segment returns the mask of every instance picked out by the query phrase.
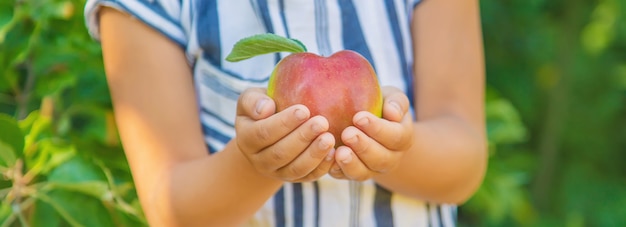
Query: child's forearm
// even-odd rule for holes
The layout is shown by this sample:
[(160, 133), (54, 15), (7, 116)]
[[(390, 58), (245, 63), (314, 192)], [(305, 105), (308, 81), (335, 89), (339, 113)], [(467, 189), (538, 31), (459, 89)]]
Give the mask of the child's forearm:
[(481, 129), (474, 128), (459, 118), (451, 116), (442, 116), (442, 117), (430, 119), (415, 123), (414, 128), (415, 141), (413, 147), (404, 156), (397, 168), (387, 174), (375, 176), (375, 180), (383, 186), (393, 191), (428, 201), (440, 203), (461, 203), (467, 200), (475, 191), (482, 181), (487, 162), (486, 143)]
[(237, 150), (237, 146), (231, 141), (222, 152), (202, 158), (176, 163), (166, 170), (160, 180), (156, 182), (156, 190), (149, 190), (145, 191), (147, 199), (151, 200), (158, 207), (154, 207), (152, 221), (158, 225), (161, 221), (160, 215), (170, 216), (172, 224), (179, 226), (233, 226), (240, 225), (251, 216), (281, 187), (282, 181), (261, 175), (254, 170), (246, 158)]
[(415, 114), (418, 122), (414, 123), (413, 147), (405, 154), (398, 168), (388, 174), (375, 177), (378, 182), (391, 190), (430, 201), (444, 203), (461, 203), (468, 199), (480, 185), (487, 165), (487, 153), (484, 114), (484, 61), (478, 1), (440, 0), (442, 1), (425, 1), (416, 7), (413, 17), (412, 29), (415, 61), (414, 69), (415, 79)]
[(115, 9), (105, 7), (100, 12), (102, 49), (106, 73), (120, 136), (133, 176), (139, 198), (150, 226), (233, 226), (244, 221), (268, 199), (282, 184), (278, 181), (266, 178), (256, 173), (237, 147), (230, 144), (220, 153), (209, 156), (202, 132), (192, 74), (183, 50), (164, 36), (156, 32), (147, 25)]

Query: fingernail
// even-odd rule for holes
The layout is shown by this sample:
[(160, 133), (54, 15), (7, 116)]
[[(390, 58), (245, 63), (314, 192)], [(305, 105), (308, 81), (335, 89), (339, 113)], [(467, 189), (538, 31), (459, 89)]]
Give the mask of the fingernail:
[(402, 114), (402, 109), (398, 103), (394, 101), (390, 101), (389, 104), (390, 105), (394, 108), (395, 108), (398, 113)]
[(342, 163), (347, 164), (351, 162), (352, 160), (352, 156), (348, 150), (346, 149), (341, 149), (337, 155), (338, 156), (337, 159), (339, 159)]
[(320, 124), (316, 123), (314, 123), (311, 127), (313, 132), (315, 133), (313, 134), (318, 134), (324, 131), (324, 129)]
[(332, 161), (336, 150), (334, 148), (330, 150), (325, 159), (327, 161)]
[(330, 148), (330, 144), (328, 140), (323, 137), (319, 139), (318, 145), (319, 149), (324, 150), (326, 150)]
[(342, 163), (347, 164), (351, 162), (352, 161), (352, 157), (350, 155), (348, 156), (344, 159), (341, 160)]
[(369, 120), (367, 116), (363, 116), (355, 122), (359, 126), (363, 127), (368, 125), (369, 124)]
[(350, 131), (354, 134), (352, 135), (345, 136), (348, 138), (344, 141), (347, 144), (354, 144), (358, 142), (358, 138), (357, 134), (352, 131)]
[(294, 117), (295, 115), (296, 119), (301, 120), (305, 120), (307, 118), (307, 114), (303, 110), (298, 108), (294, 112)]
[(268, 101), (268, 99), (264, 98), (258, 101), (257, 102), (255, 108), (255, 110), (257, 114), (261, 114), (261, 113), (263, 110), (264, 106)]
[(358, 142), (358, 136), (354, 135), (354, 136), (349, 138), (346, 142), (349, 144), (354, 144)]

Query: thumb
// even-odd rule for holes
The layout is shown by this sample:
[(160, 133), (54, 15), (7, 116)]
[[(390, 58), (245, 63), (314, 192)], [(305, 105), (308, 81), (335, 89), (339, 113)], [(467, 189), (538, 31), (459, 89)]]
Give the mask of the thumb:
[(404, 116), (408, 112), (410, 105), (409, 100), (405, 93), (399, 89), (389, 86), (385, 86), (387, 87), (383, 87), (383, 111), (382, 115), (384, 119), (391, 121), (397, 122), (401, 122)]
[(263, 119), (268, 117), (275, 113), (275, 104), (273, 100), (266, 94), (266, 88), (248, 88), (241, 93), (238, 99), (237, 104), (237, 116), (246, 116), (252, 119), (257, 120)]

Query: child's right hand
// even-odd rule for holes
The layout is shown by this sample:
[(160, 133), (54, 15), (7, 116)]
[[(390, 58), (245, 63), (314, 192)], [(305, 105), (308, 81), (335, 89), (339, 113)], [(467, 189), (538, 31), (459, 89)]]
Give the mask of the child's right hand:
[(295, 182), (313, 181), (325, 175), (329, 170), (333, 163), (335, 141), (333, 136), (328, 131), (328, 120), (321, 116), (310, 117), (310, 113), (307, 107), (303, 105), (294, 105), (276, 114), (274, 101), (266, 94), (266, 90), (261, 88), (251, 88), (246, 90), (240, 95), (237, 105), (237, 116), (235, 121), (236, 137), (236, 143), (239, 149), (246, 157), (257, 171), (265, 175), (277, 178), (284, 181)]

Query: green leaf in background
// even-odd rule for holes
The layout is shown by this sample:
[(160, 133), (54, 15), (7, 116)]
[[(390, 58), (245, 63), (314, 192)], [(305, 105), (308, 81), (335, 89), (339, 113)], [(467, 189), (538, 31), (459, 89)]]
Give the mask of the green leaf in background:
[[(2, 49), (2, 54), (4, 57), (3, 62), (0, 63), (10, 68), (19, 67), (27, 58), (35, 44), (35, 40), (37, 36), (33, 36), (33, 33), (36, 33), (40, 31), (40, 26), (35, 22), (27, 20), (17, 20), (15, 24), (8, 29), (3, 41), (0, 45)], [(20, 78), (10, 78), (16, 80)]]
[[(24, 147), (24, 137), (20, 129), (16, 120), (10, 116), (2, 113), (0, 113), (0, 140), (2, 144), (8, 146), (12, 150), (9, 155), (9, 150), (6, 148), (2, 150), (0, 155), (5, 156), (5, 154), (7, 158), (12, 157), (21, 157)], [(0, 159), (0, 164), (10, 165), (4, 161)]]
[(487, 120), (487, 130), (489, 141), (493, 143), (504, 144), (523, 142), (526, 136), (526, 131), (517, 110), (515, 108), (509, 101), (502, 98), (498, 95), (496, 91), (492, 89), (488, 89), (487, 94), (487, 98), (485, 112)]
[(601, 1), (594, 10), (592, 14), (592, 19), (589, 24), (586, 25), (581, 34), (581, 41), (583, 46), (590, 54), (595, 55), (602, 53), (610, 44), (612, 42), (615, 31), (615, 22), (617, 18), (617, 14), (619, 13), (619, 8), (616, 1)]
[(7, 33), (17, 21), (17, 17), (15, 20), (13, 11), (15, 7), (13, 3), (10, 1), (4, 1), (0, 2), (0, 46), (4, 41), (4, 39)]
[(11, 1), (1, 1), (0, 4), (0, 29), (2, 29), (2, 27), (9, 23), (9, 22), (13, 16), (13, 12), (15, 7), (14, 3)]
[[(75, 84), (77, 79), (72, 73), (68, 72), (46, 72), (45, 76), (40, 77), (40, 82), (36, 83), (35, 89), (36, 93), (40, 96), (55, 95), (60, 94), (67, 89), (73, 87)], [(63, 67), (62, 65), (57, 67)]]
[(74, 149), (71, 145), (66, 147), (49, 147), (49, 149), (56, 149), (52, 151), (50, 151), (50, 158), (46, 164), (45, 164), (43, 169), (42, 171), (43, 173), (47, 173), (49, 172), (58, 166), (69, 160), (76, 155)]
[(299, 41), (295, 39), (291, 39), (273, 34), (269, 33), (261, 34), (241, 39), (235, 44), (231, 53), (226, 58), (227, 61), (234, 62), (243, 60), (260, 55), (278, 52), (291, 52), (295, 53), (307, 51), (305, 46)]
[(35, 203), (33, 207), (33, 212), (31, 218), (31, 223), (30, 223), (32, 227), (57, 227), (61, 226), (62, 222), (61, 223), (62, 218), (53, 207), (49, 204), (38, 200)]
[(96, 165), (86, 159), (79, 156), (74, 156), (69, 160), (65, 162), (56, 168), (49, 174), (48, 178), (50, 182), (67, 183), (75, 183), (97, 181), (102, 181), (106, 182), (106, 178)]
[(79, 193), (90, 196), (103, 201), (108, 201), (112, 200), (112, 195), (108, 187), (107, 182), (101, 181), (87, 181), (89, 182), (68, 183), (50, 182), (49, 186), (54, 189), (67, 191)]
[(114, 224), (109, 212), (99, 200), (89, 196), (69, 191), (59, 190), (55, 190), (46, 195), (41, 193), (36, 196), (39, 200), (48, 204), (68, 223), (72, 226), (97, 227), (119, 226)]
[(12, 147), (2, 141), (0, 141), (0, 167), (3, 167), (8, 168), (14, 165), (17, 160), (15, 153)]
[(24, 141), (26, 150), (25, 151), (25, 155), (32, 158), (34, 150), (30, 149), (32, 145), (43, 138), (49, 137), (48, 132), (50, 131), (50, 127), (52, 123), (50, 116), (45, 116), (39, 113), (41, 111), (32, 111), (26, 118), (20, 122), (20, 127), (25, 133)]
[(12, 213), (11, 205), (3, 200), (0, 204), (0, 226), (7, 226), (11, 223), (8, 222), (12, 221), (9, 219)]
[[(490, 160), (498, 160), (498, 162), (491, 162), (486, 174), (483, 185), (467, 203), (462, 206), (463, 211), (466, 215), (470, 215), (480, 217), (480, 226), (531, 226), (537, 218), (537, 216), (529, 200), (529, 196), (525, 188), (529, 183), (529, 177), (528, 170), (533, 169), (534, 160), (530, 159), (526, 152), (518, 151), (516, 152), (503, 152), (494, 154)], [(509, 219), (515, 221), (511, 224), (507, 224)]]
[[(50, 189), (49, 193), (42, 193), (37, 196), (39, 200), (48, 204), (66, 221), (75, 226), (115, 226), (107, 208), (103, 205), (103, 200), (110, 200), (110, 194), (107, 188), (106, 178), (96, 165), (86, 159), (79, 156), (73, 156), (72, 158), (64, 162), (52, 170), (48, 176), (49, 182), (46, 188)], [(87, 213), (91, 215), (83, 215)]]
[[(9, 114), (0, 118), (0, 166), (21, 159), (24, 163), (23, 173), (28, 176), (22, 201), (28, 201), (13, 206), (5, 201), (0, 208), (0, 226), (41, 226), (50, 227), (73, 226), (147, 226), (137, 201), (137, 197), (122, 149), (116, 139), (116, 128), (110, 126), (111, 101), (104, 75), (100, 44), (90, 37), (85, 27), (82, 9), (86, 0), (42, 0), (32, 1), (0, 0), (0, 113)], [(10, 190), (13, 182), (0, 175), (0, 199)], [(13, 127), (19, 124), (19, 134), (4, 128), (7, 118)], [(110, 183), (100, 167), (95, 165), (94, 161), (102, 162), (111, 177)], [(20, 218), (14, 214), (16, 206), (20, 206)], [(20, 146), (14, 145), (14, 137), (21, 141)]]
[(37, 143), (36, 149), (31, 156), (26, 159), (26, 163), (29, 169), (31, 174), (40, 175), (46, 175), (52, 170), (74, 157), (76, 155), (76, 151), (73, 145), (66, 142), (57, 138), (48, 138), (41, 138)]
[(615, 76), (614, 77), (614, 83), (618, 85), (618, 88), (623, 89), (621, 90), (626, 91), (626, 62), (616, 67), (614, 71)]

